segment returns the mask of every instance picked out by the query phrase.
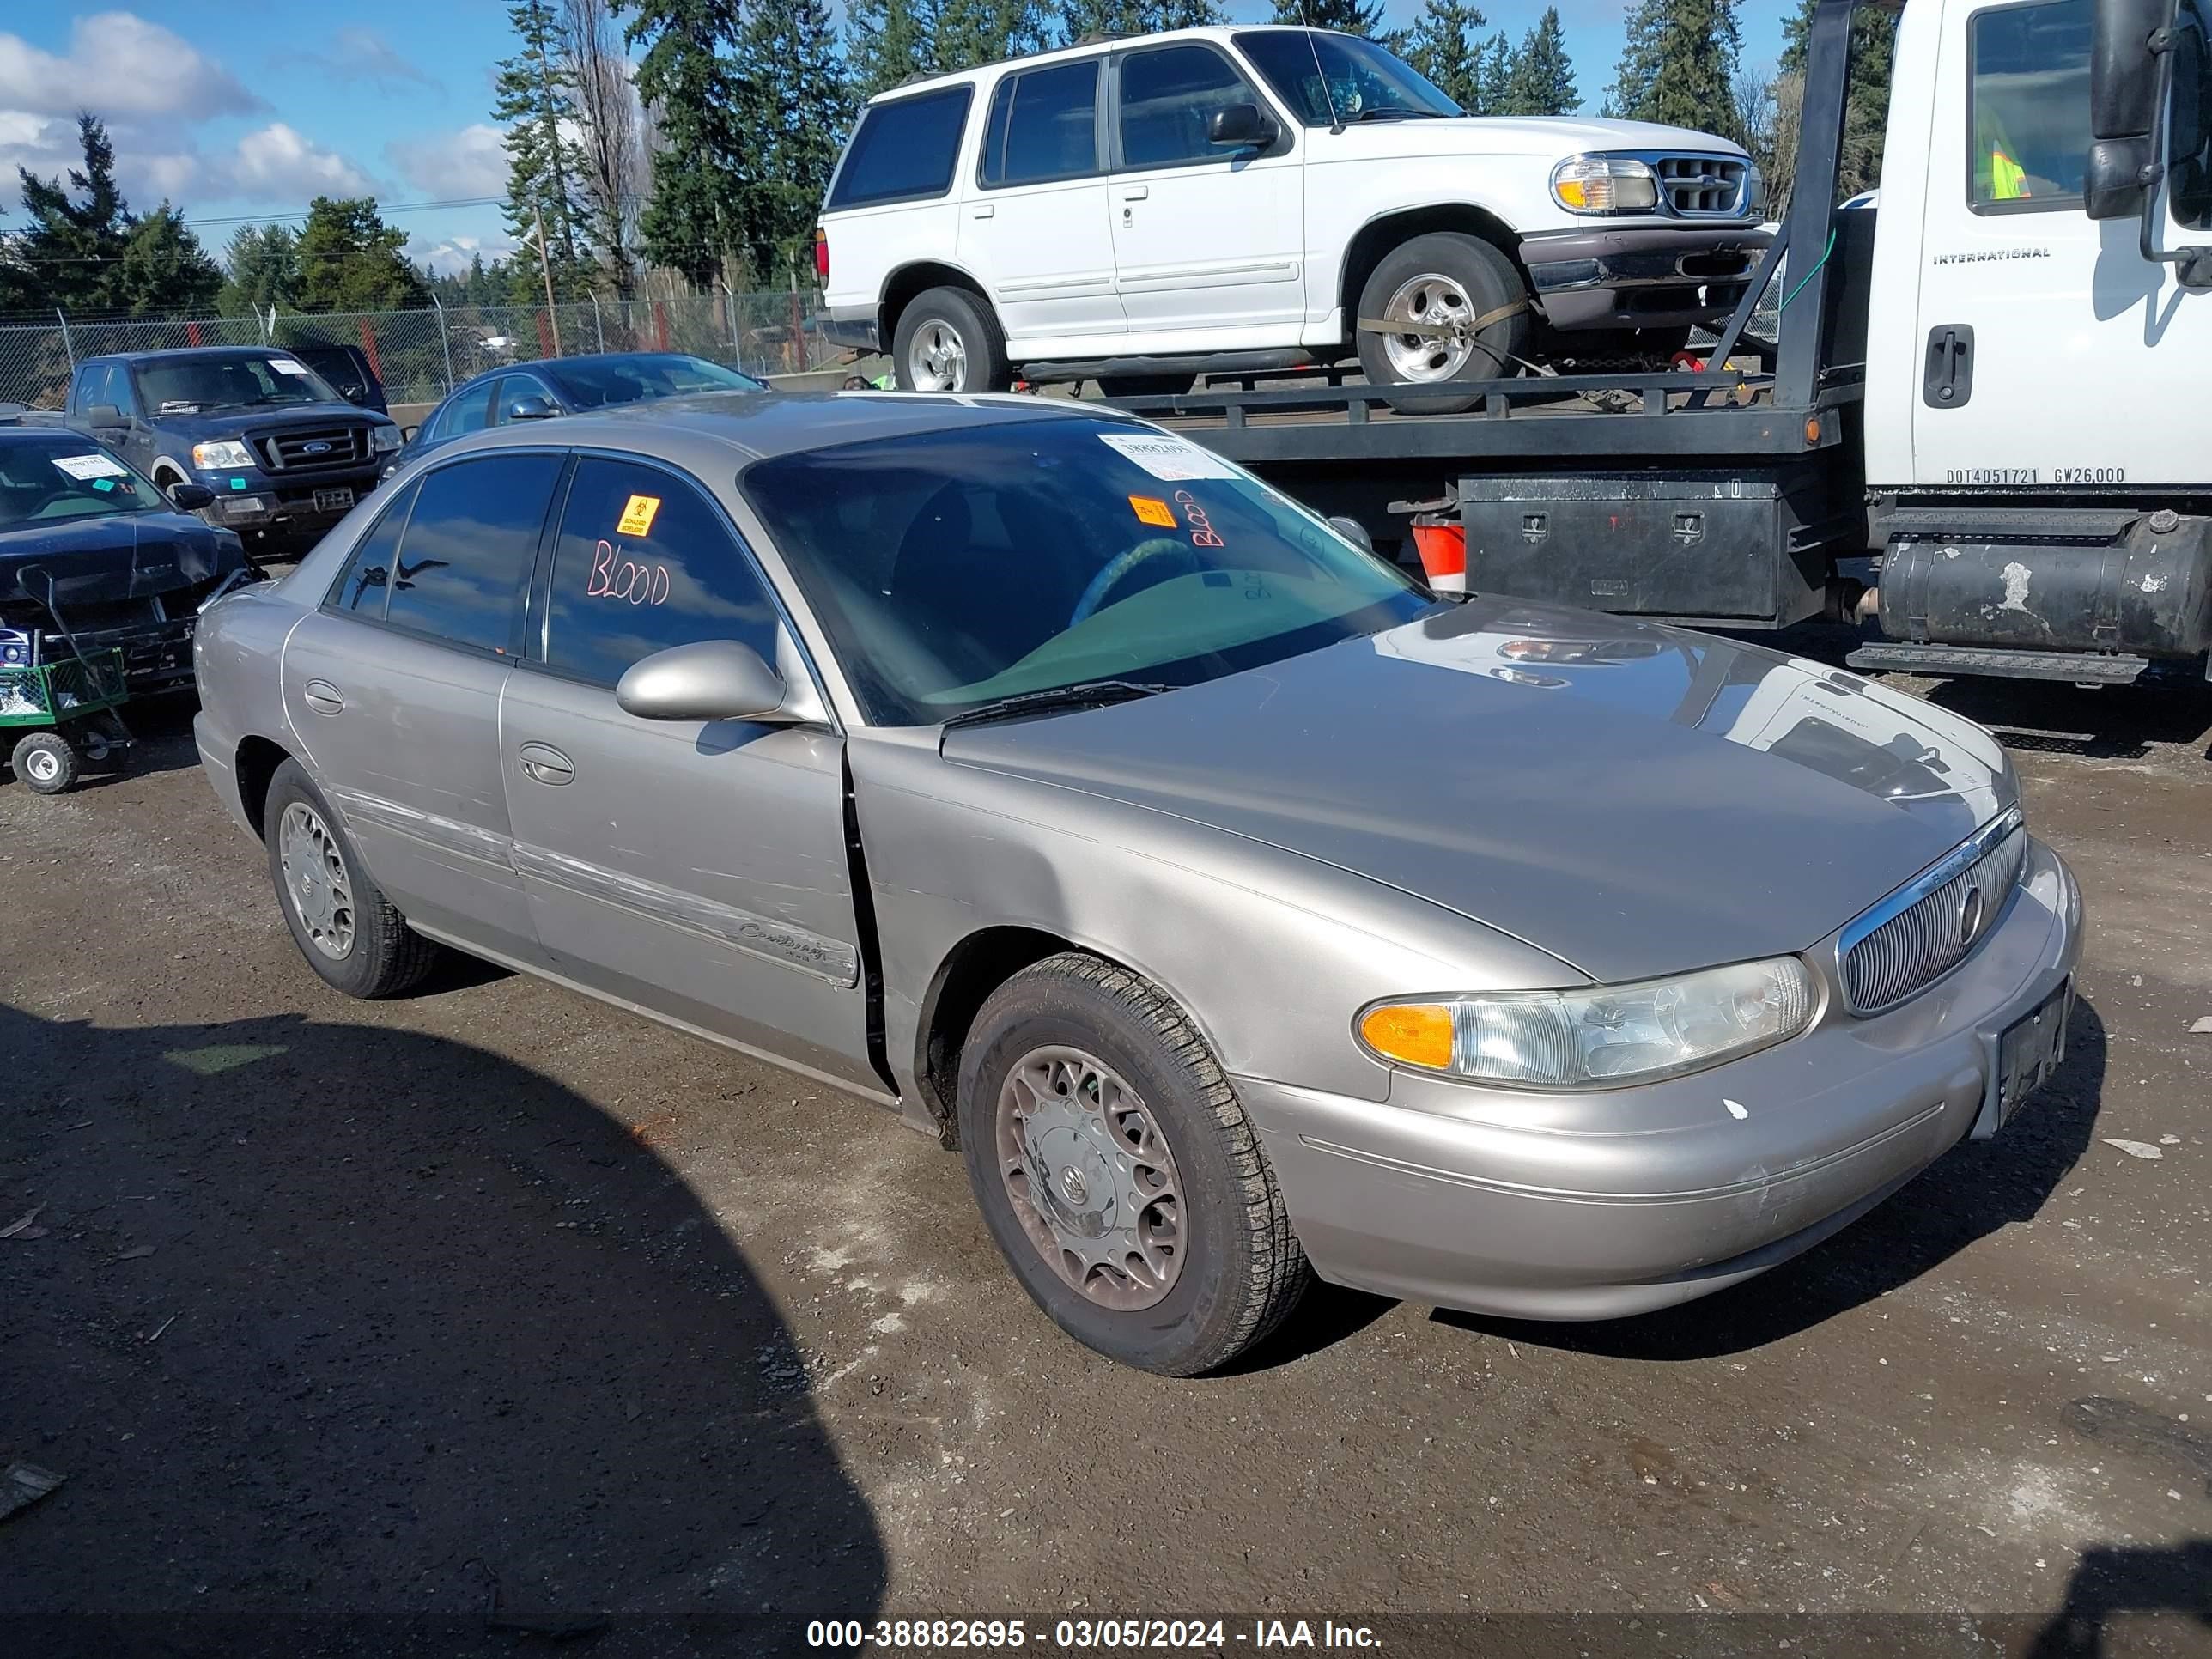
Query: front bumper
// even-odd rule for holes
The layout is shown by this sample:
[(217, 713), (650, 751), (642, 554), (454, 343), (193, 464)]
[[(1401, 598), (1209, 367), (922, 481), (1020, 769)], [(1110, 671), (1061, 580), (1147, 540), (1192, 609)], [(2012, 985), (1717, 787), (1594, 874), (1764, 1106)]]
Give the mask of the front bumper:
[(1711, 322), (1735, 306), (1772, 238), (1759, 226), (1732, 228), (1648, 228), (1543, 233), (1525, 237), (1519, 248), (1540, 307), (1553, 327), (1563, 330), (1668, 327)]
[[(311, 483), (286, 481), (228, 471), (211, 471), (201, 473), (199, 480), (216, 491), (216, 499), (201, 515), (210, 522), (234, 532), (251, 546), (313, 544), (380, 483), (380, 471), (369, 468), (341, 477), (317, 478)], [(337, 495), (350, 491), (351, 503), (339, 504)]]
[(1236, 1084), (1276, 1170), (1297, 1233), (1322, 1278), (1415, 1303), (1530, 1319), (1581, 1320), (1633, 1315), (1704, 1297), (1784, 1261), (1848, 1225), (1966, 1137), (1996, 1133), (1994, 1073), (2000, 1036), (2067, 982), (2081, 953), (2081, 901), (2070, 872), (2052, 851), (2032, 842), (2023, 883), (1975, 952), (1948, 976), (1886, 1014), (1862, 1020), (1844, 1014), (1832, 996), (1814, 1029), (1788, 1043), (1704, 1073), (1644, 1086), (1572, 1097), (1484, 1089), (1397, 1071), (1387, 1105), (1242, 1077)]

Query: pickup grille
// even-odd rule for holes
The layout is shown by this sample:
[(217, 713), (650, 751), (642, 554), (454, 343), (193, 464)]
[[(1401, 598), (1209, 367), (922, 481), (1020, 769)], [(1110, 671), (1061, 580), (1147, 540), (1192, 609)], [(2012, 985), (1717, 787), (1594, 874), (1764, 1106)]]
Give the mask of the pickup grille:
[(251, 441), (267, 470), (274, 471), (302, 471), (359, 465), (370, 458), (368, 428), (360, 426), (340, 426), (325, 428), (302, 428), (253, 435)]
[(1703, 217), (1738, 217), (1745, 212), (1748, 165), (1741, 160), (1721, 155), (1690, 155), (1660, 156), (1654, 163), (1669, 209), (1677, 216)]
[(1949, 874), (1949, 860), (1940, 884), (1850, 944), (1842, 957), (1842, 976), (1848, 1005), (1855, 1014), (1868, 1015), (1900, 1003), (1962, 963), (1990, 929), (2021, 874), (2027, 851), (2026, 829), (2014, 826), (1978, 859)]

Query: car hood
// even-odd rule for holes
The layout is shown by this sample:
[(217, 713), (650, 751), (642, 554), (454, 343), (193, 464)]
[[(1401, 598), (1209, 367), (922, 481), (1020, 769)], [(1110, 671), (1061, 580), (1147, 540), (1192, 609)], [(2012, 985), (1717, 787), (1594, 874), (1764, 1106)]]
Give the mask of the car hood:
[(1401, 157), (1443, 155), (1533, 155), (1561, 157), (1586, 151), (1659, 151), (1745, 156), (1741, 147), (1713, 135), (1670, 125), (1634, 121), (1590, 120), (1570, 117), (1466, 117), (1443, 119), (1417, 118), (1353, 123), (1329, 141), (1328, 149), (1316, 151), (1323, 161), (1353, 155)]
[(1512, 601), (1479, 599), (1407, 625), (1200, 686), (1093, 711), (947, 731), (945, 757), (1149, 808), (1296, 852), (1431, 901), (1547, 951), (1595, 980), (1616, 982), (1808, 948), (1923, 869), (2016, 799), (2016, 783), (2000, 746), (1961, 718), (1820, 665), (1682, 630)]
[(0, 603), (43, 605), (49, 576), (65, 623), (72, 604), (103, 604), (198, 586), (218, 579), (246, 562), (238, 538), (185, 514), (151, 512), (22, 527), (0, 534)]
[(326, 428), (336, 422), (377, 426), (392, 424), (387, 418), (344, 401), (309, 404), (234, 408), (191, 414), (158, 414), (146, 417), (166, 437), (202, 441), (235, 436), (245, 430), (264, 433), (307, 427)]

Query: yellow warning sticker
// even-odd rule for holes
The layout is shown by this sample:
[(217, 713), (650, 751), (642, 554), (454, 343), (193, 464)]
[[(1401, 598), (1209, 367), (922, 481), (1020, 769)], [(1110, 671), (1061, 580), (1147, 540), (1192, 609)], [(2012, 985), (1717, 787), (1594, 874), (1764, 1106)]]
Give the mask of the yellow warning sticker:
[(642, 495), (631, 495), (616, 527), (617, 534), (626, 536), (647, 536), (663, 498)]
[(1166, 502), (1158, 499), (1130, 495), (1127, 499), (1138, 520), (1145, 524), (1170, 528), (1177, 527), (1177, 520), (1174, 513)]

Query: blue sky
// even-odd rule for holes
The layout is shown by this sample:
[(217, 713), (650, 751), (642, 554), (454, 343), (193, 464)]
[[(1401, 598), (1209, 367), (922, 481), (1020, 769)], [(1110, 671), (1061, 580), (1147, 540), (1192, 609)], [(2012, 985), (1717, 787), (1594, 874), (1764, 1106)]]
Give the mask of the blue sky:
[[(118, 177), (134, 206), (175, 199), (218, 253), (238, 218), (299, 215), (314, 194), (374, 194), (410, 237), (410, 252), (443, 269), (464, 264), (473, 249), (494, 255), (510, 246), (496, 207), (416, 207), (501, 193), (505, 165), (489, 113), (495, 63), (514, 46), (500, 0), (386, 0), (374, 6), (307, 0), (227, 0), (219, 8), (176, 0), (141, 0), (126, 7), (13, 0), (0, 6), (0, 177), (1, 230), (18, 217), (13, 171), (19, 163), (50, 177), (76, 160), (74, 113), (84, 106), (106, 119), (116, 143)], [(1620, 50), (1626, 0), (1559, 0), (1582, 91), (1592, 108), (1603, 94)], [(1769, 65), (1778, 48), (1784, 0), (1745, 7), (1746, 59)], [(1543, 0), (1498, 0), (1485, 7), (1493, 24), (1517, 40), (1541, 11)], [(1249, 21), (1270, 15), (1270, 0), (1229, 0), (1231, 18)], [(1392, 23), (1409, 20), (1419, 0), (1388, 0)]]

